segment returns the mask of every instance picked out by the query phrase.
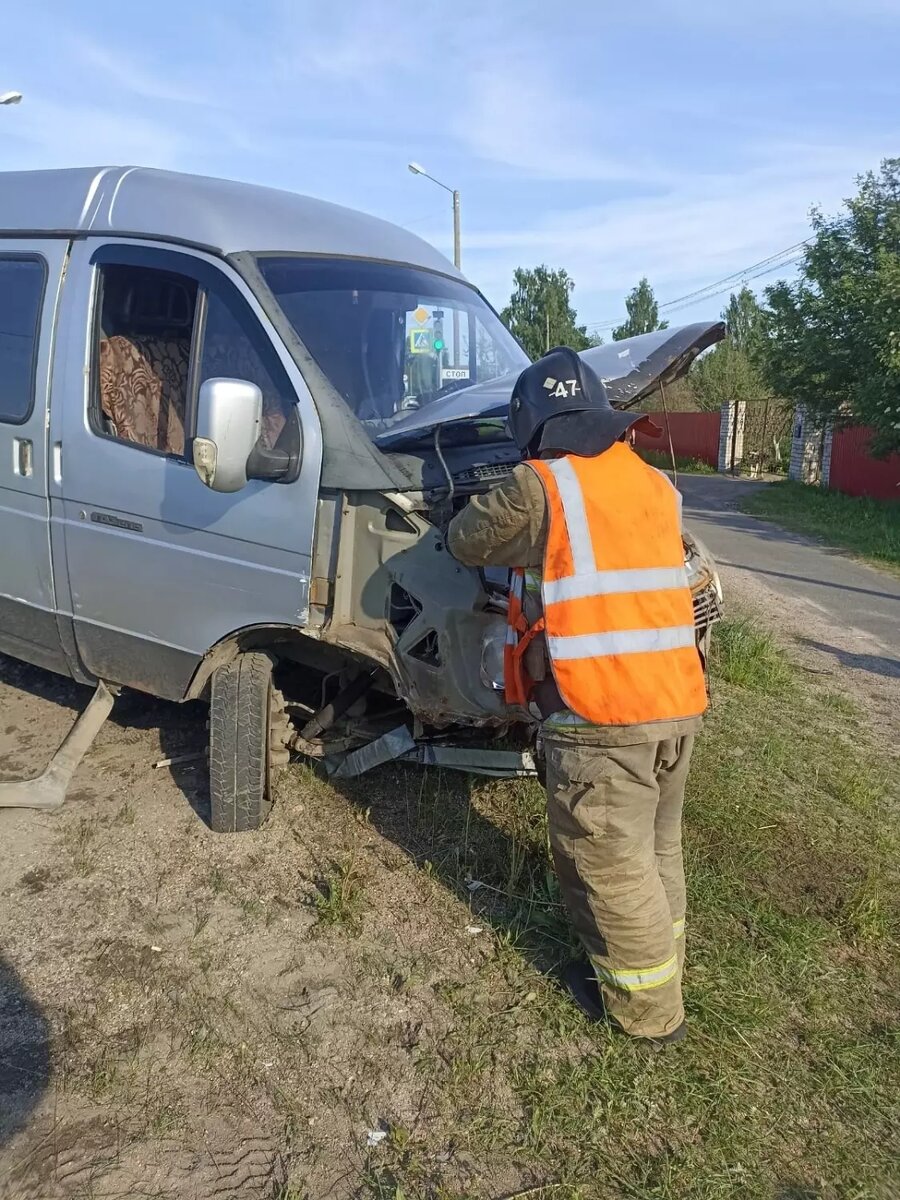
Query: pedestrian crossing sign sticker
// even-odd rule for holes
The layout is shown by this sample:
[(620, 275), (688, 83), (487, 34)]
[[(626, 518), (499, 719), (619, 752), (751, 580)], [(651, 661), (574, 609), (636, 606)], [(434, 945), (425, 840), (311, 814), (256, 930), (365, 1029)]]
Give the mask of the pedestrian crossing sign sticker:
[(414, 354), (421, 353), (430, 353), (433, 348), (433, 337), (431, 329), (414, 329), (409, 333), (410, 352)]

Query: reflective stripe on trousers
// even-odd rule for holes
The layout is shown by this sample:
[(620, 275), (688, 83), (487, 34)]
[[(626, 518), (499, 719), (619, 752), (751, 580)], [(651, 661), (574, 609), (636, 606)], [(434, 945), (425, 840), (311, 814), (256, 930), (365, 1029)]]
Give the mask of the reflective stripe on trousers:
[(642, 991), (662, 986), (674, 978), (678, 970), (677, 956), (673, 955), (670, 959), (654, 966), (635, 969), (619, 969), (595, 964), (595, 971), (601, 981), (627, 992)]
[[(595, 965), (595, 972), (600, 980), (629, 993), (662, 986), (674, 977), (678, 969), (677, 954), (658, 966), (630, 970), (616, 969)], [(686, 919), (682, 918), (673, 922), (673, 934), (676, 940), (684, 936)]]

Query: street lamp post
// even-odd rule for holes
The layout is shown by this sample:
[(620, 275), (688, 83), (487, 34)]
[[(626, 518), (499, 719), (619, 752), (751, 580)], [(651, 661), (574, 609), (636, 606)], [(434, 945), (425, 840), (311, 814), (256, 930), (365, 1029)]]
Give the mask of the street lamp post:
[(460, 217), (460, 195), (459, 190), (454, 189), (452, 193), (453, 213), (454, 245), (454, 263), (457, 269), (461, 269), (461, 240)]
[[(460, 214), (460, 193), (458, 189), (454, 189), (433, 177), (419, 163), (409, 162), (408, 167), (411, 173), (422, 176), (430, 180), (451, 194), (452, 198), (454, 253), (454, 264), (459, 270), (461, 267), (461, 237)], [(453, 308), (453, 354), (454, 366), (459, 366), (460, 339), (459, 328), (459, 309)]]
[(23, 98), (22, 93), (15, 91), (8, 91), (0, 94), (0, 106), (14, 105), (20, 103)]

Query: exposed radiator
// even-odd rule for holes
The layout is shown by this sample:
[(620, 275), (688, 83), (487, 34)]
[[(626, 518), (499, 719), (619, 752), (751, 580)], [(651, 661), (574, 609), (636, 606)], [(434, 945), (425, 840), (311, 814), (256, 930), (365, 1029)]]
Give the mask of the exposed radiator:
[(715, 588), (711, 583), (703, 589), (694, 594), (693, 601), (695, 627), (701, 631), (722, 619), (722, 611)]

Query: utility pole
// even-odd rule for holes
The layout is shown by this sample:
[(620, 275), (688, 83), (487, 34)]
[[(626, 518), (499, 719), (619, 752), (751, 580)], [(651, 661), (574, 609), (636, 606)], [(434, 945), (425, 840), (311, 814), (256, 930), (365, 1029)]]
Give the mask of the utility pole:
[(459, 190), (454, 189), (452, 194), (453, 204), (454, 253), (454, 263), (457, 269), (461, 269), (461, 237), (460, 214), (460, 194)]
[[(460, 212), (460, 191), (452, 188), (430, 175), (419, 163), (409, 162), (408, 167), (411, 173), (423, 176), (452, 194), (454, 254), (454, 264), (457, 269), (461, 269), (461, 235)], [(453, 366), (457, 367), (461, 365), (459, 361), (460, 351), (460, 337), (459, 314), (458, 308), (454, 307), (453, 312)]]
[[(458, 270), (461, 269), (461, 237), (460, 214), (460, 190), (454, 189), (452, 194), (453, 208), (454, 256), (454, 264)], [(460, 366), (460, 341), (459, 310), (455, 306), (453, 312), (453, 360), (455, 368)]]

